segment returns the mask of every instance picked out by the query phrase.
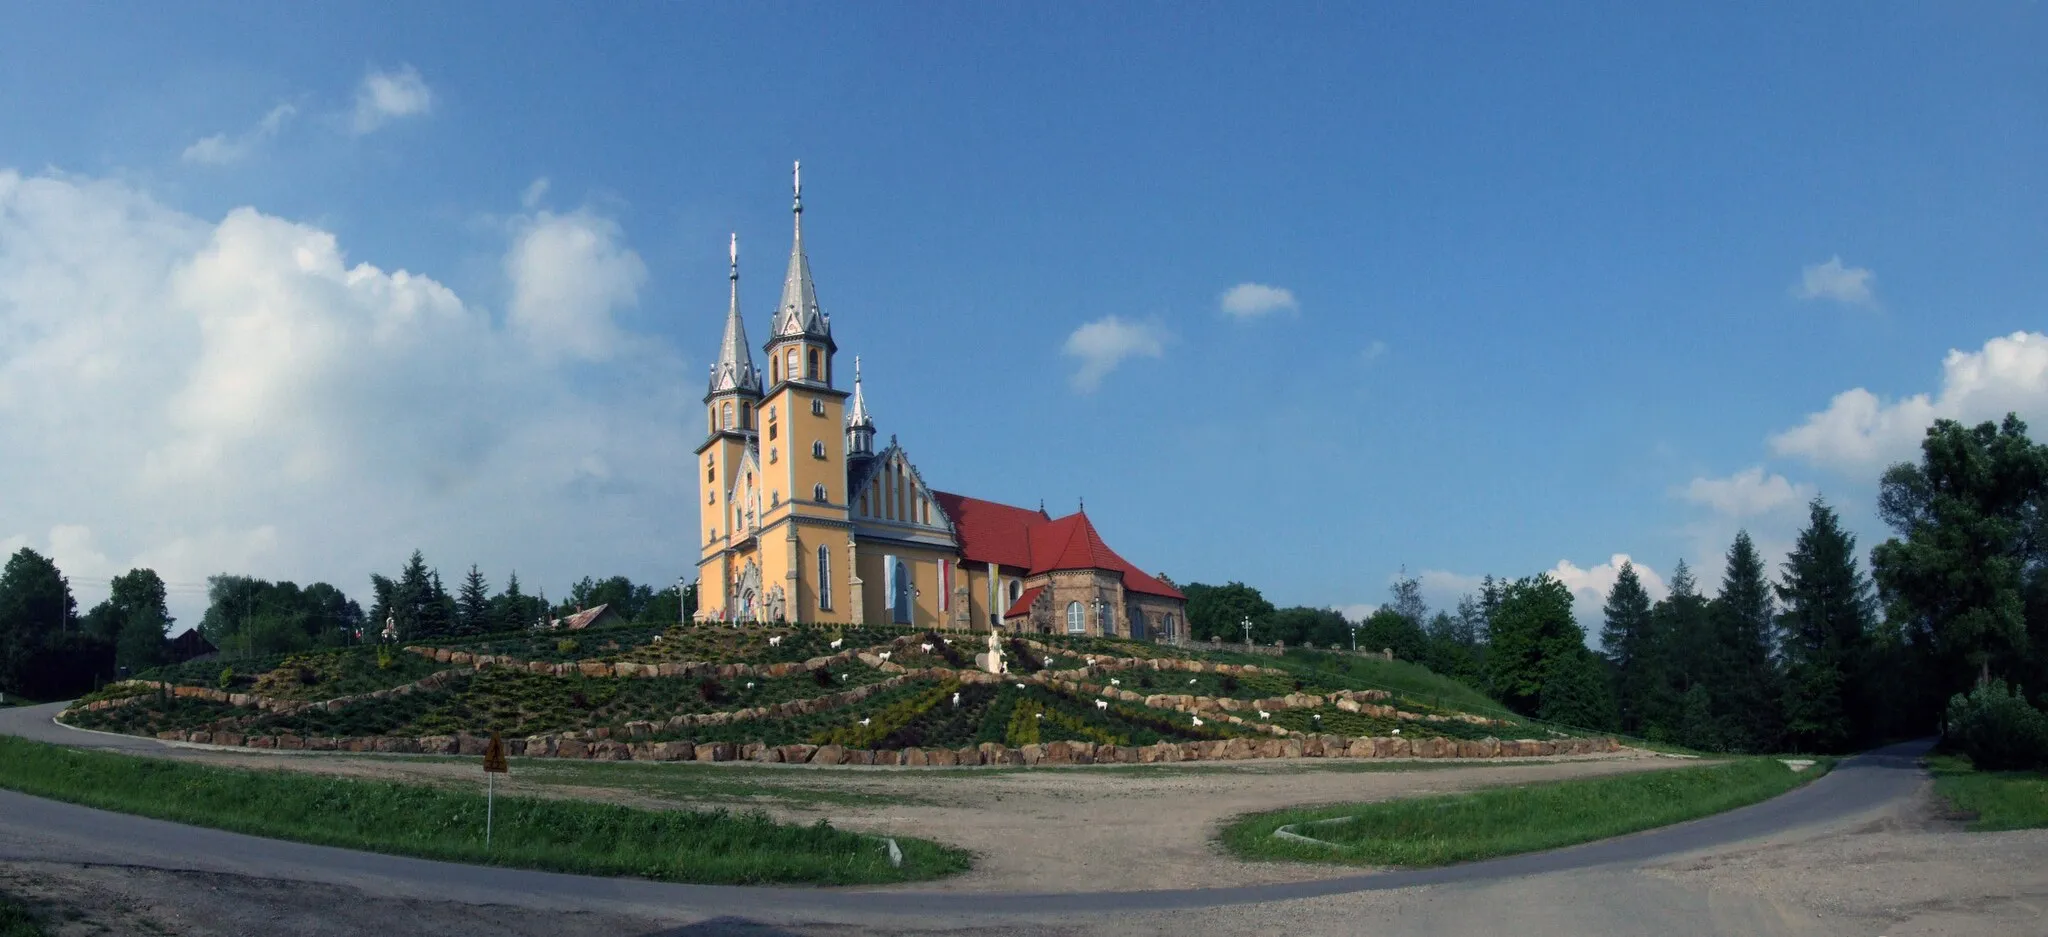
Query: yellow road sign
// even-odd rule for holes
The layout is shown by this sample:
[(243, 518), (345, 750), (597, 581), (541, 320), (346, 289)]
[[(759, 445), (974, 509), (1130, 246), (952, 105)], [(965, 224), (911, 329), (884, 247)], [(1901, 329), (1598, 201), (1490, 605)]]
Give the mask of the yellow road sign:
[(484, 756), (484, 770), (488, 773), (508, 773), (509, 769), (502, 740), (499, 732), (493, 731), (490, 737)]

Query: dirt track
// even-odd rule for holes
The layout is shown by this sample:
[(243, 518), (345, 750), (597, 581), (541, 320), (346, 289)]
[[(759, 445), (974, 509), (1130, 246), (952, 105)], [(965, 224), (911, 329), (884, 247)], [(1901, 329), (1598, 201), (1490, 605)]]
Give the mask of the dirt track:
[[(568, 777), (558, 763), (516, 761), (501, 794), (573, 797), (645, 806), (751, 806), (799, 822), (825, 818), (841, 828), (930, 839), (974, 850), (975, 870), (961, 877), (916, 886), (921, 890), (998, 891), (1111, 891), (1226, 883), (1249, 884), (1355, 874), (1356, 867), (1244, 861), (1225, 856), (1212, 842), (1223, 821), (1240, 814), (1321, 803), (1374, 801), (1502, 785), (1678, 767), (1692, 762), (1629, 751), (1613, 755), (1548, 761), (1260, 762), (1206, 766), (1082, 767), (1011, 771), (845, 768), (778, 768), (738, 764), (712, 766), (585, 762)], [(439, 783), (482, 783), (477, 763), (387, 756), (290, 755), (177, 748), (173, 757), (196, 762)], [(748, 786), (758, 794), (707, 796), (690, 791), (693, 781), (721, 788)], [(818, 802), (821, 795), (854, 802)]]

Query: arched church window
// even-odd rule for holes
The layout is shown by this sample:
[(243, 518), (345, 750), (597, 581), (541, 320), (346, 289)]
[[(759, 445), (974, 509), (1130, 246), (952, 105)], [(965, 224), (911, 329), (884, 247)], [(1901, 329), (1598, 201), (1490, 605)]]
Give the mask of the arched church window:
[(786, 363), (785, 370), (787, 379), (795, 381), (799, 366), (799, 354), (797, 348), (790, 348), (787, 352), (785, 358)]
[(825, 415), (826, 409), (823, 400), (819, 399), (812, 399), (812, 409), (813, 415), (820, 416)]
[(806, 375), (809, 380), (816, 381), (820, 379), (820, 358), (818, 349), (809, 349)]
[(1085, 614), (1082, 603), (1078, 601), (1071, 601), (1067, 607), (1067, 630), (1069, 634), (1085, 634)]
[(821, 459), (826, 458), (826, 453), (825, 444), (821, 441), (814, 441), (812, 449), (812, 453), (815, 458)]
[(723, 418), (721, 422), (721, 429), (731, 429), (735, 427), (734, 418), (734, 405), (730, 402), (726, 402), (723, 407)]
[(742, 403), (740, 406), (741, 423), (739, 428), (744, 429), (751, 428), (753, 422), (752, 405), (747, 403)]
[(821, 484), (814, 485), (814, 500), (823, 503), (829, 503), (828, 494), (825, 485)]
[(1009, 581), (1008, 592), (1009, 602), (1014, 603), (1020, 599), (1022, 590), (1021, 585), (1021, 580), (1013, 579)]

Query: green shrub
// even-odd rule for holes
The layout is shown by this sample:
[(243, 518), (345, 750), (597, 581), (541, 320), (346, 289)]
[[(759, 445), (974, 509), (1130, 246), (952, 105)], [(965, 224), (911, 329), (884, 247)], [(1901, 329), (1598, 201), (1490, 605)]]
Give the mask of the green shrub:
[(2033, 707), (2016, 691), (2010, 691), (2004, 681), (1994, 680), (1977, 686), (1967, 695), (1957, 694), (1950, 702), (1946, 716), (1947, 742), (1970, 759), (1977, 768), (1988, 771), (2019, 770), (2048, 767), (2048, 715)]
[(230, 689), (233, 685), (235, 676), (233, 668), (229, 667), (221, 670), (217, 679), (217, 684), (218, 688), (224, 691)]
[(560, 654), (567, 655), (575, 653), (578, 649), (578, 642), (572, 638), (562, 638), (555, 642), (556, 651)]
[(396, 654), (389, 645), (378, 645), (376, 653), (377, 666), (379, 670), (391, 670), (397, 663)]

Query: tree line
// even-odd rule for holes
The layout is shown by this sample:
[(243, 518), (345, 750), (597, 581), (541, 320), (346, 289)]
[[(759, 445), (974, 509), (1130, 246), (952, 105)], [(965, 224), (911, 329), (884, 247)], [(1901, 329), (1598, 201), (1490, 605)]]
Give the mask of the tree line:
[(1390, 602), (1357, 623), (1330, 609), (1276, 608), (1254, 588), (1240, 583), (1186, 585), (1191, 636), (1240, 641), (1248, 618), (1254, 642), (1328, 646), (1382, 649), (1475, 685), (1525, 716), (1715, 751), (1843, 751), (1933, 732), (1962, 713), (2018, 713), (2014, 730), (1974, 728), (1978, 735), (2041, 734), (2037, 764), (2048, 760), (2048, 609), (2048, 446), (2034, 443), (2015, 414), (1998, 423), (1935, 422), (1926, 432), (1918, 461), (1893, 464), (1880, 478), (1879, 514), (1893, 534), (1869, 553), (1869, 573), (1858, 563), (1857, 541), (1824, 498), (1809, 502), (1807, 521), (1774, 580), (1747, 531), (1735, 535), (1716, 594), (1707, 597), (1683, 560), (1674, 567), (1669, 594), (1653, 602), (1633, 565), (1625, 563), (1605, 600), (1597, 653), (1573, 615), (1571, 590), (1548, 574), (1511, 580), (1488, 577), (1454, 609), (1429, 613), (1413, 577), (1396, 578)]
[[(331, 583), (305, 585), (226, 573), (207, 578), (208, 605), (195, 629), (218, 652), (229, 657), (273, 655), (380, 641), (386, 620), (395, 623), (398, 641), (414, 641), (522, 630), (605, 604), (629, 623), (670, 623), (694, 611), (696, 591), (636, 584), (624, 576), (582, 578), (559, 603), (525, 593), (515, 571), (495, 593), (478, 567), (472, 564), (453, 595), (416, 550), (394, 576), (370, 575), (372, 603), (368, 611)], [(81, 617), (68, 580), (54, 562), (31, 548), (19, 549), (0, 571), (0, 693), (35, 699), (70, 698), (106, 683), (171, 661), (166, 584), (155, 571), (141, 567), (111, 578), (109, 597)]]

